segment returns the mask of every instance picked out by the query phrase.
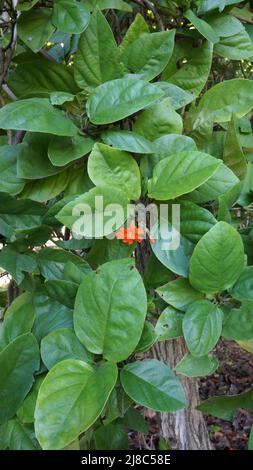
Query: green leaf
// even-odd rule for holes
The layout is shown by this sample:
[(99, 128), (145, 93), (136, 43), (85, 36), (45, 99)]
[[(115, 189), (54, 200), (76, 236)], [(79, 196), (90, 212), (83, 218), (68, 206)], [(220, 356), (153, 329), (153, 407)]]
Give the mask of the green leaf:
[(249, 59), (253, 57), (253, 45), (251, 40), (246, 30), (241, 30), (241, 31), (232, 36), (223, 38), (215, 45), (214, 49), (214, 53), (220, 56), (224, 57), (228, 59), (235, 60)]
[(77, 129), (70, 119), (64, 116), (62, 112), (51, 105), (47, 99), (39, 98), (31, 98), (18, 101), (11, 102), (0, 109), (0, 128), (4, 129), (27, 130), (25, 131), (48, 133), (55, 134), (61, 136), (75, 136)]
[(245, 178), (247, 171), (247, 162), (241, 147), (239, 139), (237, 132), (236, 123), (234, 118), (232, 118), (227, 132), (226, 137), (224, 148), (223, 157), (224, 162), (235, 174), (241, 181)]
[(164, 69), (168, 63), (173, 51), (174, 45), (175, 30), (170, 30), (166, 31), (151, 34), (149, 33), (144, 33), (127, 47), (123, 49), (122, 59), (129, 71), (137, 75), (136, 77), (149, 81), (159, 75)]
[(223, 313), (217, 306), (206, 300), (200, 300), (194, 302), (188, 307), (184, 316), (182, 325), (184, 337), (188, 348), (191, 354), (198, 357), (206, 355), (214, 348), (220, 337), (222, 329)]
[(205, 85), (209, 75), (212, 62), (213, 45), (207, 41), (203, 43), (200, 47), (195, 47), (194, 41), (192, 43), (189, 37), (184, 40), (176, 41), (172, 57), (162, 76), (162, 80), (166, 81), (175, 85), (190, 93), (191, 96), (188, 102), (192, 101), (198, 96)]
[(187, 238), (194, 243), (198, 242), (204, 234), (210, 230), (217, 222), (217, 221), (213, 215), (210, 211), (195, 204), (189, 201), (181, 201), (180, 204), (180, 230), (183, 236)]
[(167, 307), (160, 315), (155, 328), (155, 331), (158, 337), (158, 340), (161, 341), (177, 338), (183, 336), (182, 326), (182, 322), (184, 314), (178, 311), (171, 307)]
[(215, 294), (231, 287), (239, 277), (244, 267), (244, 251), (242, 239), (236, 230), (224, 221), (219, 222), (202, 237), (194, 249), (190, 262), (190, 274), (189, 279), (192, 286), (199, 291), (210, 294)]
[(23, 281), (24, 277), (24, 272), (30, 273), (34, 271), (37, 265), (32, 257), (18, 252), (11, 246), (5, 246), (0, 253), (0, 267), (1, 267), (11, 274), (15, 281), (19, 284)]
[[(155, 236), (155, 243), (151, 245), (152, 250), (155, 255), (161, 263), (174, 273), (182, 276), (187, 278), (189, 271), (189, 262), (194, 246), (189, 240), (181, 235), (174, 231), (171, 225), (167, 223), (165, 219), (160, 218), (160, 226), (154, 228), (155, 232), (152, 231), (152, 236), (156, 235)], [(179, 243), (177, 247), (174, 246), (173, 236), (176, 237), (177, 235)]]
[(31, 9), (39, 0), (22, 0), (18, 2), (17, 6), (17, 10), (22, 11), (26, 11)]
[(124, 416), (120, 421), (121, 424), (128, 429), (143, 433), (144, 434), (148, 434), (149, 428), (149, 424), (141, 414), (134, 408), (130, 407), (126, 412)]
[(44, 283), (44, 289), (47, 295), (51, 298), (56, 300), (62, 304), (70, 308), (73, 308), (78, 287), (79, 286), (75, 283), (65, 279), (61, 280), (49, 280)]
[[(33, 427), (23, 423), (16, 418), (10, 420), (2, 426), (3, 430), (2, 432), (5, 436), (6, 446), (3, 446), (11, 450), (29, 450), (27, 451), (35, 450), (39, 450), (40, 448), (39, 444), (35, 437)], [(2, 441), (1, 436), (1, 428), (0, 431), (0, 441)]]
[(207, 19), (209, 24), (215, 30), (216, 34), (224, 38), (225, 37), (229, 37), (234, 35), (245, 29), (244, 28), (243, 23), (233, 16), (229, 14), (224, 13), (222, 14), (218, 13), (220, 14), (214, 14), (208, 15)]
[(253, 324), (252, 305), (253, 307), (252, 301), (244, 301), (241, 307), (232, 309), (225, 317), (225, 322), (223, 327), (222, 334), (225, 338), (233, 340), (251, 340), (253, 337)]
[(221, 164), (212, 176), (202, 185), (189, 194), (189, 199), (196, 203), (203, 203), (217, 199), (220, 196), (224, 195), (239, 183), (239, 180), (236, 176), (225, 164)]
[(53, 5), (53, 9), (52, 22), (56, 28), (66, 33), (74, 34), (78, 34), (84, 31), (88, 27), (90, 17), (89, 12), (84, 4), (71, 0), (56, 0)]
[(44, 248), (38, 253), (37, 258), (38, 265), (42, 276), (48, 279), (54, 280), (57, 279), (63, 279), (64, 270), (66, 265), (66, 263), (70, 262), (80, 269), (84, 274), (88, 274), (91, 270), (91, 269), (87, 262), (83, 259), (70, 252), (58, 249)]
[(212, 121), (221, 123), (230, 121), (234, 113), (238, 117), (242, 117), (248, 113), (253, 106), (253, 86), (253, 82), (250, 80), (238, 78), (238, 79), (227, 80), (215, 85), (206, 92), (200, 100), (197, 109), (197, 116), (194, 123), (194, 129), (196, 129), (204, 122), (208, 119), (211, 119)]
[(112, 80), (99, 86), (98, 86), (87, 102), (87, 110), (89, 118), (93, 124), (106, 124), (118, 121), (137, 112), (153, 103), (163, 96), (162, 92), (158, 90), (154, 84), (150, 84), (132, 77), (127, 77), (122, 79)]
[(25, 185), (25, 181), (17, 176), (17, 168), (16, 170), (17, 163), (17, 159), (20, 152), (20, 145), (4, 145), (0, 147), (0, 191), (15, 195), (21, 192)]
[(150, 154), (155, 152), (155, 147), (153, 143), (142, 136), (130, 131), (104, 131), (101, 137), (105, 144), (109, 145), (117, 149), (139, 154)]
[(151, 322), (145, 321), (144, 326), (140, 340), (135, 350), (135, 354), (136, 353), (144, 352), (150, 349), (151, 347), (155, 342), (157, 338), (154, 328)]
[(94, 433), (95, 447), (98, 450), (121, 450), (128, 449), (128, 437), (127, 433), (123, 429), (122, 424), (116, 424), (112, 423), (114, 424), (110, 424), (103, 426), (99, 427)]
[(184, 375), (188, 377), (196, 377), (207, 376), (212, 375), (216, 371), (219, 366), (219, 362), (217, 358), (211, 355), (205, 355), (201, 357), (195, 357), (188, 353), (178, 362), (175, 368), (176, 372)]
[(171, 305), (175, 308), (179, 310), (185, 311), (194, 302), (203, 298), (204, 295), (192, 288), (187, 279), (177, 279), (166, 284), (155, 290), (163, 300), (167, 303)]
[(9, 238), (14, 237), (14, 238), (19, 237), (20, 233), (22, 236), (25, 232), (27, 233), (37, 227), (41, 226), (42, 222), (42, 217), (46, 210), (45, 206), (36, 202), (30, 201), (29, 199), (25, 200), (18, 200), (4, 193), (0, 193), (1, 203), (2, 206), (0, 212), (0, 230), (1, 234)]
[(0, 387), (1, 391), (0, 410), (0, 423), (3, 423), (12, 417), (20, 406), (26, 395), (29, 391), (33, 383), (33, 374), (39, 367), (39, 350), (37, 342), (31, 333), (27, 333), (13, 340), (0, 354)]
[(31, 199), (31, 200), (43, 203), (59, 195), (66, 187), (69, 181), (70, 173), (66, 170), (60, 173), (53, 175), (49, 177), (27, 183), (23, 191), (20, 196), (21, 198), (26, 199)]
[[(183, 194), (188, 193), (202, 184), (212, 176), (221, 164), (221, 162), (207, 154), (195, 151), (184, 151), (163, 159), (155, 166), (152, 179), (149, 182), (148, 189), (149, 197), (161, 200), (173, 199)], [(187, 173), (187, 178), (184, 177)]]
[(39, 390), (40, 387), (45, 377), (45, 375), (40, 375), (35, 378), (35, 381), (30, 391), (26, 397), (25, 398), (20, 408), (18, 409), (17, 414), (18, 418), (24, 423), (28, 424), (34, 422), (34, 414), (36, 402)]
[(91, 151), (94, 144), (93, 140), (89, 138), (86, 138), (80, 135), (76, 135), (71, 138), (55, 136), (50, 140), (48, 148), (48, 156), (53, 165), (58, 166), (63, 166), (68, 164), (73, 161), (81, 158), (86, 155)]
[(19, 178), (30, 179), (34, 180), (35, 179), (45, 178), (45, 177), (54, 175), (60, 172), (61, 168), (57, 168), (52, 165), (47, 156), (47, 151), (51, 136), (47, 134), (33, 133), (26, 133), (25, 137), (19, 151), (17, 162), (17, 174)]
[(77, 54), (75, 59), (74, 68), (74, 73), (75, 79), (80, 88), (90, 91), (107, 81), (113, 80), (121, 76), (123, 71), (120, 61), (120, 53), (115, 40), (110, 26), (105, 17), (98, 8), (93, 13), (88, 27), (82, 34), (79, 41)]
[(7, 345), (17, 337), (26, 333), (30, 332), (33, 325), (35, 316), (34, 307), (29, 297), (28, 293), (23, 293), (14, 300), (6, 311), (4, 317), (4, 321), (0, 325), (0, 350), (4, 349)]
[(157, 88), (164, 92), (164, 97), (168, 97), (170, 100), (172, 107), (176, 110), (183, 107), (192, 101), (192, 95), (188, 92), (186, 91), (174, 84), (165, 82), (166, 81), (157, 81), (156, 84)]
[[(71, 68), (67, 67), (62, 64), (58, 64), (45, 59), (43, 57), (39, 58), (34, 54), (29, 54), (27, 62), (23, 56), (23, 61), (17, 65), (15, 69), (9, 73), (7, 83), (10, 88), (17, 97), (31, 97), (39, 94), (40, 96), (47, 97), (54, 92), (71, 93), (75, 94), (78, 92), (78, 88), (73, 79), (73, 72)], [(51, 97), (51, 104), (62, 104), (58, 101), (53, 103)]]
[(115, 260), (102, 265), (97, 271), (88, 275), (80, 286), (77, 294), (74, 313), (74, 323), (75, 333), (81, 342), (87, 349), (95, 354), (102, 354), (107, 359), (116, 362), (126, 359), (133, 351), (139, 342), (142, 332), (147, 311), (147, 299), (142, 279), (137, 271), (133, 266), (132, 260)]
[[(126, 218), (126, 213), (122, 214), (117, 220), (117, 223), (113, 220), (111, 225), (112, 215), (112, 209), (114, 204), (119, 204), (124, 211), (125, 211), (128, 201), (127, 197), (122, 190), (116, 186), (102, 185), (94, 188), (64, 206), (57, 215), (57, 219), (72, 230), (76, 236), (83, 237), (92, 238), (94, 234), (98, 237), (102, 237), (107, 235), (118, 229), (124, 222)], [(99, 198), (103, 197), (103, 203), (101, 206), (100, 199)], [(101, 224), (101, 220), (105, 222)]]
[(236, 299), (241, 301), (245, 300), (249, 300), (249, 301), (253, 300), (253, 266), (249, 266), (245, 267), (240, 276), (230, 291), (231, 296)]
[(88, 174), (93, 183), (97, 185), (107, 184), (109, 185), (112, 180), (118, 185), (123, 188), (129, 199), (139, 199), (141, 192), (140, 171), (137, 163), (130, 153), (116, 149), (102, 143), (96, 143), (93, 148), (88, 160), (88, 167), (87, 165)]
[(41, 356), (44, 363), (49, 370), (56, 364), (66, 359), (76, 359), (81, 360), (85, 362), (91, 362), (92, 356), (84, 347), (78, 340), (72, 329), (68, 328), (62, 328), (54, 331), (42, 339), (41, 346)]
[(98, 5), (101, 10), (108, 9), (114, 9), (127, 12), (132, 12), (132, 7), (127, 2), (120, 0), (85, 0), (85, 4), (87, 8), (91, 11), (92, 11), (97, 8)]
[[(193, 139), (187, 136), (170, 133), (171, 134), (164, 135), (155, 140), (154, 142), (156, 149), (154, 157), (159, 158), (159, 160), (174, 154), (183, 152), (184, 151), (196, 151), (197, 147)], [(153, 157), (152, 160), (153, 162)]]
[(133, 245), (127, 245), (116, 239), (116, 238), (111, 240), (106, 238), (103, 239), (96, 239), (93, 246), (87, 255), (86, 260), (90, 265), (93, 269), (97, 269), (101, 265), (106, 262), (119, 259), (126, 258), (130, 257), (133, 252)]
[(135, 41), (143, 34), (149, 32), (149, 27), (145, 20), (143, 16), (138, 12), (135, 16), (128, 29), (127, 30), (125, 35), (120, 45), (121, 50), (123, 51)]
[(152, 252), (150, 255), (146, 265), (143, 278), (145, 286), (148, 289), (153, 289), (162, 284), (173, 278), (173, 273), (162, 264)]
[(136, 120), (133, 127), (134, 131), (138, 133), (149, 140), (153, 141), (164, 135), (168, 134), (175, 133), (181, 134), (183, 128), (183, 124), (181, 116), (174, 110), (172, 106), (169, 98), (165, 98), (165, 99), (149, 108), (142, 113)]
[(219, 37), (211, 25), (202, 19), (197, 17), (194, 12), (190, 9), (188, 9), (184, 14), (184, 15), (195, 27), (200, 33), (203, 36), (209, 41), (212, 43), (216, 43), (219, 41)]
[(117, 380), (117, 368), (115, 364), (111, 363), (104, 363), (96, 369), (82, 361), (73, 359), (67, 359), (55, 365), (47, 375), (39, 391), (35, 412), (35, 427), (36, 435), (41, 445), (44, 450), (57, 450), (63, 448), (69, 444), (94, 423), (101, 413)]
[(36, 315), (33, 329), (33, 333), (36, 337), (39, 343), (42, 338), (49, 334), (50, 332), (60, 328), (73, 328), (73, 314), (72, 310), (63, 305), (56, 301), (50, 300), (45, 294), (37, 293), (33, 296), (33, 301), (35, 305), (35, 309)]
[(37, 52), (41, 49), (51, 36), (54, 30), (54, 26), (51, 22), (51, 10), (47, 8), (36, 8), (24, 13), (22, 13), (18, 21), (18, 34), (20, 38), (25, 44), (27, 46), (35, 52)]
[(179, 380), (169, 367), (163, 363), (153, 359), (149, 360), (139, 361), (125, 365), (121, 372), (120, 379), (125, 392), (137, 403), (143, 406), (162, 412), (173, 412), (183, 408), (187, 405), (186, 399), (183, 388)]
[(229, 396), (214, 396), (206, 400), (196, 407), (200, 411), (227, 421), (233, 421), (233, 419), (235, 412), (238, 408), (243, 408), (253, 412), (252, 389), (246, 392), (239, 395)]

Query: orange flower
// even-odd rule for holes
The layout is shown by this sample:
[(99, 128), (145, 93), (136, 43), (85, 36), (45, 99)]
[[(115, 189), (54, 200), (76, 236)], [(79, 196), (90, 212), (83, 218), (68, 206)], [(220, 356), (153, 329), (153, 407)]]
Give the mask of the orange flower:
[(130, 245), (134, 243), (135, 241), (140, 244), (142, 240), (145, 239), (145, 231), (141, 228), (138, 227), (133, 224), (131, 224), (126, 228), (122, 227), (117, 231), (116, 235), (117, 239), (121, 239), (123, 243)]

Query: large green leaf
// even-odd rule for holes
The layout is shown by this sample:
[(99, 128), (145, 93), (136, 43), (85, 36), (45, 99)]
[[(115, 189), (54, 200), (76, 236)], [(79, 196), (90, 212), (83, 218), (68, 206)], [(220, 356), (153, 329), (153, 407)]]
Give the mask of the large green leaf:
[(79, 41), (78, 49), (74, 66), (74, 71), (75, 79), (80, 88), (91, 91), (92, 90), (103, 83), (117, 78), (121, 76), (123, 71), (120, 62), (120, 54), (110, 26), (105, 17), (98, 8), (97, 8), (92, 15), (88, 28), (83, 32)]
[(187, 278), (189, 271), (189, 262), (194, 246), (191, 242), (176, 231), (165, 219), (161, 218), (159, 226), (154, 227), (152, 234), (155, 238), (155, 243), (151, 245), (154, 254), (163, 265), (174, 273)]
[(86, 258), (87, 261), (93, 269), (95, 269), (104, 263), (115, 259), (119, 259), (126, 258), (131, 256), (133, 252), (133, 245), (126, 245), (116, 238), (112, 239), (104, 238), (102, 239), (97, 239), (92, 247), (89, 252)]
[(225, 164), (221, 164), (212, 176), (202, 185), (189, 194), (189, 198), (196, 203), (203, 203), (217, 199), (220, 196), (224, 195), (239, 183), (239, 179), (237, 177)]
[(244, 267), (244, 251), (242, 239), (236, 230), (227, 223), (220, 221), (202, 237), (194, 249), (190, 262), (190, 283), (199, 291), (210, 294), (215, 294), (231, 287), (239, 277)]
[[(64, 271), (66, 264), (70, 262), (80, 269), (83, 273), (88, 274), (91, 269), (86, 261), (72, 253), (64, 250), (56, 249), (44, 248), (38, 253), (37, 258), (38, 265), (42, 276), (49, 280), (62, 279), (63, 277)], [(70, 268), (70, 266), (67, 267)]]
[(237, 409), (243, 408), (253, 412), (253, 394), (252, 389), (246, 392), (239, 395), (229, 396), (214, 396), (206, 400), (196, 407), (200, 411), (219, 418), (224, 420), (233, 421), (234, 415)]
[(34, 307), (29, 297), (28, 293), (23, 293), (14, 300), (10, 306), (6, 311), (4, 317), (4, 321), (0, 325), (0, 350), (4, 349), (7, 345), (17, 337), (30, 331), (33, 325), (34, 321), (35, 314)]
[(207, 41), (203, 43), (200, 47), (195, 47), (194, 41), (192, 43), (189, 37), (184, 40), (176, 41), (173, 55), (168, 65), (162, 75), (162, 79), (179, 87), (190, 93), (189, 102), (193, 101), (199, 94), (203, 88), (208, 78), (212, 62), (212, 58), (213, 48), (212, 44)]
[(217, 358), (211, 355), (205, 355), (201, 357), (192, 356), (189, 352), (178, 362), (175, 368), (176, 372), (184, 375), (188, 377), (198, 377), (212, 375), (219, 366), (219, 362)]
[(173, 51), (174, 44), (175, 30), (169, 30), (167, 31), (159, 32), (151, 34), (149, 33), (144, 33), (127, 47), (124, 50), (122, 58), (128, 70), (136, 75), (140, 78), (150, 81), (161, 73), (168, 63)]
[(86, 7), (83, 3), (71, 0), (55, 0), (54, 3), (53, 8), (52, 23), (61, 31), (66, 32), (64, 33), (78, 34), (84, 31), (87, 27), (89, 23), (89, 12)]
[(124, 188), (129, 199), (138, 199), (141, 193), (140, 174), (139, 168), (137, 163), (130, 153), (116, 149), (102, 143), (96, 143), (93, 148), (88, 160), (88, 174), (93, 183), (97, 185), (100, 185), (104, 183), (109, 185), (112, 180), (117, 184)]
[(230, 291), (231, 296), (234, 298), (241, 301), (244, 300), (253, 300), (253, 266), (247, 266), (242, 272), (240, 276)]
[(179, 310), (185, 311), (194, 302), (203, 298), (204, 295), (192, 288), (187, 279), (177, 279), (166, 284), (158, 288), (156, 291), (163, 300), (167, 303), (171, 305), (175, 308)]
[(209, 353), (214, 348), (220, 337), (222, 329), (223, 313), (217, 306), (206, 300), (197, 300), (188, 307), (184, 316), (182, 325), (184, 337), (189, 350), (193, 356), (203, 356)]
[(251, 40), (247, 32), (244, 29), (239, 32), (229, 37), (221, 38), (219, 42), (215, 45), (214, 49), (214, 53), (225, 58), (233, 60), (237, 60), (248, 59), (253, 57), (253, 45)]
[(44, 45), (50, 37), (54, 31), (54, 27), (51, 21), (51, 10), (47, 8), (40, 8), (36, 9), (33, 9), (27, 12), (22, 13), (18, 21), (18, 34), (20, 38), (25, 44), (27, 46), (35, 52), (38, 52)]
[[(170, 133), (160, 137), (154, 141), (156, 149), (154, 157), (155, 157), (155, 161), (159, 156), (159, 160), (157, 160), (156, 163), (160, 160), (171, 155), (185, 151), (189, 151), (191, 150), (196, 151), (197, 147), (193, 139), (188, 136)], [(152, 160), (153, 163), (153, 157)]]
[(19, 253), (15, 248), (11, 246), (6, 246), (1, 250), (0, 255), (0, 267), (4, 268), (10, 274), (19, 285), (23, 281), (24, 277), (24, 272), (30, 273), (34, 271), (37, 265), (32, 257), (22, 253)]
[(190, 9), (188, 9), (185, 13), (184, 15), (195, 27), (200, 33), (203, 36), (209, 41), (212, 43), (216, 43), (219, 41), (219, 37), (215, 31), (209, 23), (200, 18)]
[(12, 451), (18, 450), (24, 451), (39, 450), (40, 448), (39, 444), (35, 437), (34, 431), (32, 426), (25, 424), (18, 419), (17, 418), (13, 418), (6, 423), (0, 427), (0, 448), (4, 450), (4, 449), (8, 449)]
[(49, 160), (47, 154), (48, 145), (50, 141), (51, 136), (47, 134), (33, 133), (27, 133), (20, 147), (17, 162), (17, 174), (19, 178), (30, 179), (38, 179), (53, 175), (59, 173), (61, 169), (53, 166)]
[(122, 0), (85, 0), (85, 4), (87, 8), (91, 11), (92, 11), (97, 8), (98, 5), (101, 10), (114, 9), (127, 12), (132, 12), (132, 7), (126, 2)]
[(171, 369), (165, 364), (154, 359), (149, 360), (139, 361), (125, 365), (121, 372), (120, 379), (125, 392), (137, 403), (149, 408), (162, 412), (173, 412), (183, 408), (187, 405), (186, 399), (183, 388), (179, 380)]
[(115, 364), (111, 363), (103, 363), (100, 367), (95, 369), (83, 361), (72, 359), (67, 359), (57, 364), (50, 370), (39, 391), (35, 412), (35, 427), (36, 435), (41, 445), (44, 450), (57, 450), (66, 446), (92, 425), (101, 413), (117, 380), (117, 368)]
[(149, 27), (143, 16), (138, 12), (131, 23), (124, 36), (120, 45), (121, 52), (122, 51), (123, 51), (127, 48), (143, 34), (145, 33), (149, 33)]
[(211, 212), (204, 208), (197, 205), (192, 202), (188, 201), (182, 201), (180, 204), (180, 230), (183, 236), (187, 238), (194, 243), (198, 242), (203, 235), (216, 224), (217, 221)]
[[(207, 154), (195, 151), (184, 151), (163, 159), (156, 165), (153, 172), (153, 176), (149, 183), (148, 189), (149, 197), (161, 200), (173, 199), (183, 194), (188, 193), (202, 184), (210, 178), (220, 166), (222, 162)], [(187, 173), (187, 178), (184, 177)]]
[(132, 77), (126, 77), (121, 79), (113, 80), (98, 86), (87, 102), (87, 109), (88, 115), (92, 123), (97, 124), (106, 124), (118, 121), (150, 105), (163, 96), (163, 94), (154, 84), (150, 84)]
[(123, 425), (118, 423), (116, 424), (112, 423), (112, 424), (103, 425), (97, 429), (94, 433), (95, 447), (98, 450), (106, 450), (110, 449), (115, 450), (123, 450), (129, 448), (128, 443), (128, 437), (127, 433), (124, 429)]
[(183, 124), (181, 116), (176, 112), (172, 106), (169, 98), (165, 98), (160, 102), (150, 107), (141, 114), (135, 121), (133, 129), (138, 133), (148, 139), (153, 141), (164, 135), (177, 133), (181, 134), (183, 128)]
[(225, 318), (225, 322), (223, 327), (222, 334), (225, 338), (232, 340), (251, 340), (253, 337), (253, 318), (252, 309), (253, 305), (252, 301), (244, 301), (240, 308), (234, 308), (227, 314)]
[(77, 129), (71, 120), (64, 116), (62, 112), (51, 105), (47, 99), (39, 98), (31, 98), (10, 103), (0, 109), (0, 128), (5, 129), (25, 130), (27, 131), (49, 133), (64, 136), (72, 136), (76, 134)]
[(25, 181), (21, 178), (17, 176), (17, 159), (20, 152), (20, 145), (11, 146), (13, 145), (4, 145), (0, 147), (0, 191), (15, 195), (21, 192), (25, 185)]
[(110, 145), (115, 148), (133, 153), (142, 154), (149, 154), (154, 153), (156, 149), (153, 143), (142, 136), (133, 132), (129, 131), (120, 131), (107, 131), (103, 132), (102, 136), (102, 140), (108, 145)]
[(73, 79), (73, 73), (71, 68), (67, 67), (62, 64), (58, 64), (45, 59), (42, 57), (38, 57), (34, 54), (30, 54), (26, 62), (25, 57), (24, 57), (14, 70), (10, 72), (7, 82), (10, 88), (17, 97), (27, 97), (38, 94), (44, 94), (47, 98), (50, 92), (65, 92), (77, 94), (78, 88)]
[(30, 182), (26, 184), (24, 189), (20, 195), (21, 198), (26, 199), (30, 199), (34, 201), (40, 202), (42, 203), (54, 198), (60, 194), (66, 187), (69, 181), (70, 173), (66, 170), (55, 175), (45, 178), (39, 180), (35, 180)]
[(232, 36), (238, 33), (244, 29), (244, 27), (242, 23), (235, 17), (229, 14), (225, 13), (221, 14), (221, 13), (217, 14), (211, 14), (206, 17), (209, 23), (217, 34), (221, 37), (223, 38)]
[(237, 134), (237, 130), (236, 123), (234, 119), (232, 119), (229, 126), (227, 133), (224, 147), (223, 158), (224, 162), (235, 174), (241, 181), (245, 178), (247, 171), (247, 162), (241, 147), (238, 135)]
[(66, 359), (76, 359), (81, 360), (85, 362), (91, 362), (92, 356), (84, 347), (78, 340), (72, 329), (68, 328), (62, 328), (54, 331), (42, 339), (41, 346), (41, 356), (44, 363), (49, 370), (56, 364)]
[(36, 402), (39, 390), (42, 383), (45, 377), (44, 373), (43, 375), (40, 375), (36, 376), (35, 381), (31, 389), (28, 394), (25, 398), (20, 408), (18, 409), (17, 414), (18, 418), (24, 423), (33, 423), (34, 421), (34, 414)]
[(196, 129), (204, 122), (208, 119), (210, 119), (214, 122), (218, 122), (220, 123), (230, 121), (233, 114), (236, 114), (239, 118), (245, 115), (250, 111), (253, 106), (253, 82), (250, 80), (238, 78), (238, 79), (227, 80), (217, 84), (211, 88), (204, 94), (199, 103), (197, 109), (197, 116), (194, 123), (194, 129)]
[[(64, 206), (57, 215), (57, 219), (65, 225), (73, 230), (73, 232), (77, 238), (84, 237), (91, 238), (95, 235), (97, 237), (102, 237), (107, 235), (118, 229), (124, 222), (126, 218), (126, 209), (128, 200), (126, 195), (118, 186), (102, 185), (94, 188)], [(112, 220), (112, 208), (118, 209), (120, 205), (120, 212), (117, 221)], [(103, 204), (101, 201), (101, 196), (103, 199)]]
[(39, 350), (37, 342), (31, 333), (27, 333), (16, 338), (0, 353), (0, 388), (1, 392), (0, 409), (0, 423), (4, 423), (13, 416), (21, 404), (26, 395), (29, 391), (33, 383), (33, 374), (39, 367)]
[(94, 144), (93, 140), (89, 138), (86, 138), (80, 135), (76, 135), (71, 138), (55, 136), (56, 137), (51, 138), (48, 148), (48, 154), (49, 158), (53, 165), (58, 166), (63, 166), (88, 154), (91, 150)]
[(133, 351), (139, 342), (142, 332), (147, 311), (147, 303), (146, 292), (141, 278), (138, 272), (133, 266), (132, 260), (125, 259), (108, 262), (100, 267), (97, 271), (88, 275), (80, 286), (77, 294), (74, 313), (74, 325), (75, 331), (79, 339), (88, 350), (96, 354), (102, 354), (107, 359), (116, 362), (126, 359)]

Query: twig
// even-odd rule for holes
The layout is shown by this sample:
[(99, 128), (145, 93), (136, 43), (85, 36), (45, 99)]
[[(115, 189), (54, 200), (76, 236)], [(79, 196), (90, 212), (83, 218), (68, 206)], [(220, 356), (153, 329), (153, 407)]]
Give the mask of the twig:
[(11, 91), (7, 84), (3, 84), (2, 87), (3, 90), (9, 97), (11, 99), (14, 101), (18, 99), (17, 98), (15, 94)]

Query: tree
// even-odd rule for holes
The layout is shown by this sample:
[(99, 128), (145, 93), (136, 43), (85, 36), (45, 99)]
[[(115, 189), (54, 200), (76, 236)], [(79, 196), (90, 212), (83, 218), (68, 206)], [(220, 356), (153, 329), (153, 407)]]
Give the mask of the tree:
[(0, 293), (2, 319), (0, 333), (0, 448), (5, 449), (128, 449), (127, 429), (148, 433), (148, 424), (136, 408), (137, 404), (160, 412), (162, 445), (182, 449), (211, 448), (202, 412), (231, 420), (237, 407), (252, 409), (252, 390), (238, 396), (210, 398), (199, 405), (197, 378), (214, 373), (220, 364), (212, 352), (221, 337), (236, 341), (252, 352), (253, 331), (252, 302), (252, 139), (251, 116), (253, 106), (252, 57), (252, 13), (247, 2), (104, 0), (8, 1), (0, 2), (1, 53), (0, 166), (0, 276), (10, 282)]

